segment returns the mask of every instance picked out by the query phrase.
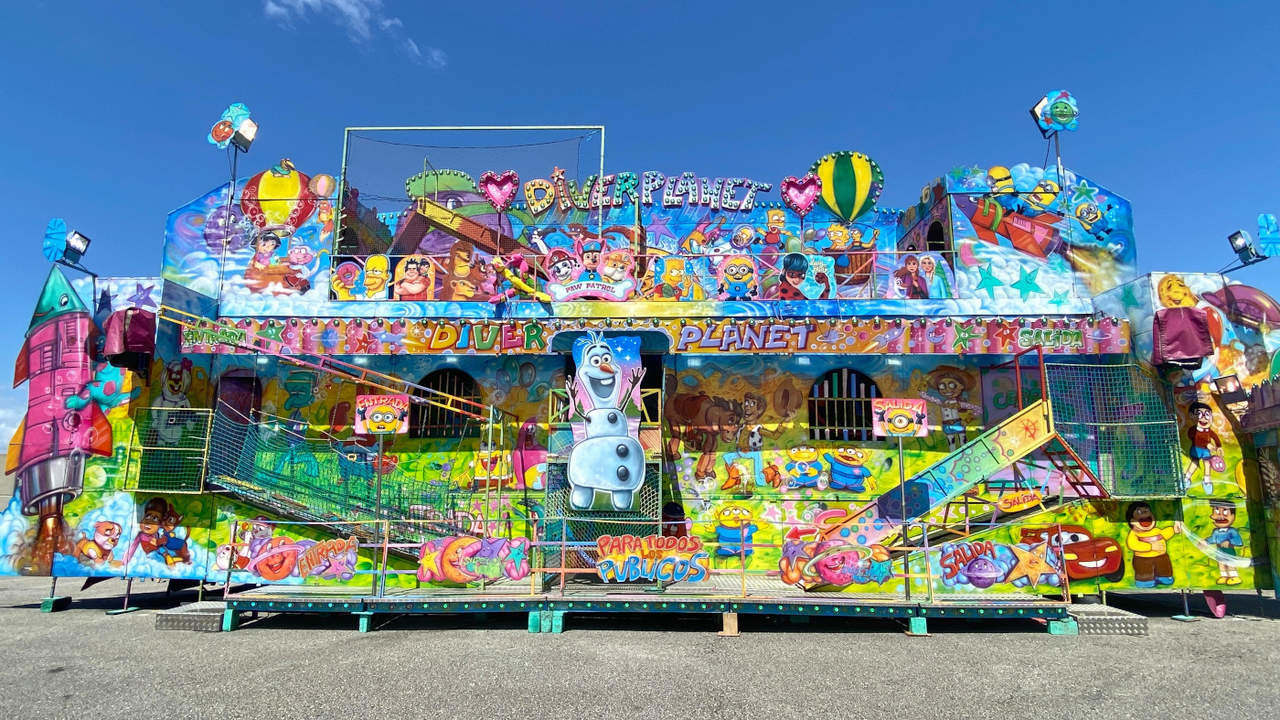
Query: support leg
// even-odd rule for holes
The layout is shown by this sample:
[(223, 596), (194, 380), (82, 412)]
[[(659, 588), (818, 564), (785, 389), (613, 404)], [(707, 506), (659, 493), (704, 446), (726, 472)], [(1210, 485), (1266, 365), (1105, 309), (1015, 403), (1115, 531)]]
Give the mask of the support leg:
[(229, 607), (224, 610), (222, 624), (222, 632), (230, 632), (235, 630), (239, 627), (240, 621), (240, 611)]
[(46, 613), (64, 611), (71, 605), (71, 596), (57, 596), (56, 592), (57, 576), (51, 577), (51, 585), (49, 597), (42, 599), (41, 604), (41, 611)]
[(724, 612), (722, 615), (722, 629), (717, 635), (721, 637), (737, 637), (740, 635), (738, 625), (738, 614), (735, 612)]
[(140, 608), (130, 605), (130, 600), (133, 578), (127, 578), (123, 604), (121, 608), (106, 611), (106, 614), (111, 615), (125, 614), (136, 611)]
[(359, 632), (364, 633), (369, 633), (372, 629), (372, 621), (374, 613), (367, 611), (353, 612), (359, 619)]
[(1077, 621), (1073, 618), (1068, 617), (1059, 619), (1052, 619), (1048, 621), (1048, 631), (1050, 635), (1071, 636), (1079, 635), (1079, 627)]
[(1188, 591), (1184, 589), (1181, 592), (1183, 608), (1182, 614), (1172, 616), (1172, 619), (1181, 622), (1194, 622), (1199, 620), (1200, 618), (1193, 616), (1190, 612), (1189, 608)]
[(906, 634), (910, 636), (916, 636), (923, 637), (928, 636), (927, 625), (927, 618), (923, 616), (913, 616), (908, 618), (908, 627)]
[(541, 611), (536, 610), (528, 612), (528, 622), (527, 627), (529, 633), (541, 633)]

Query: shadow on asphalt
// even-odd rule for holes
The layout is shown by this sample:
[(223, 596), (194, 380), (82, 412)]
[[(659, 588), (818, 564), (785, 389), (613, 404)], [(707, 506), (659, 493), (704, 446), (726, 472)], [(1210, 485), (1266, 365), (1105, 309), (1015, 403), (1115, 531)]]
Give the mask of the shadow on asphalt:
[[(1184, 613), (1183, 594), (1176, 592), (1128, 593), (1107, 593), (1107, 605), (1151, 618), (1167, 618)], [(1255, 592), (1226, 593), (1227, 617), (1249, 617), (1261, 619), (1280, 619), (1280, 603), (1273, 597), (1268, 597)], [(1211, 617), (1202, 592), (1189, 592), (1186, 597), (1191, 616)]]

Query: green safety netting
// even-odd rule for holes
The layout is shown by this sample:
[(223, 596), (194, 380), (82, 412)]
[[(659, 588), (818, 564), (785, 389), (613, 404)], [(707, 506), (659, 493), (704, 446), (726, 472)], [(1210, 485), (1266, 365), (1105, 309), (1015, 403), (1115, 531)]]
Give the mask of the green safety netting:
[(1182, 461), (1177, 421), (1168, 392), (1157, 379), (1133, 364), (1103, 365), (1047, 363), (1046, 370), (1054, 421), (1059, 435), (1088, 463), (1110, 495), (1117, 497), (1170, 497), (1182, 494)]
[[(336, 524), (381, 519), (391, 521), (391, 538), (407, 542), (466, 530), (460, 513), (477, 493), (471, 489), (471, 471), (450, 461), (430, 463), (407, 472), (389, 456), (380, 457), (376, 443), (339, 438), (300, 421), (256, 413), (250, 418), (224, 406), (214, 413), (210, 443), (208, 482), (253, 505), (294, 520)], [(443, 453), (448, 458), (460, 457), (460, 453)]]
[(130, 446), (130, 461), (133, 471), (125, 473), (126, 489), (136, 491), (178, 493), (198, 493), (203, 489), (210, 432), (211, 412), (207, 409), (168, 407), (144, 407), (134, 413), (133, 437)]

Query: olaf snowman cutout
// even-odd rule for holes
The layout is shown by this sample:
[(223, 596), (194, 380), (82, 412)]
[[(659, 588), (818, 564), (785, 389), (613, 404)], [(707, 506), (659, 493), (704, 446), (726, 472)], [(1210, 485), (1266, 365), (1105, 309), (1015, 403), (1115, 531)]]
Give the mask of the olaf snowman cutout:
[(644, 375), (643, 368), (634, 368), (623, 379), (622, 369), (615, 361), (613, 349), (598, 332), (589, 332), (587, 336), (578, 340), (581, 352), (575, 377), (566, 380), (569, 402), (569, 417), (580, 416), (586, 419), (586, 437), (575, 445), (569, 454), (567, 478), (571, 487), (570, 504), (574, 509), (589, 509), (594, 503), (596, 492), (607, 493), (614, 511), (632, 510), (635, 492), (644, 481), (644, 458), (642, 445), (630, 433), (626, 415), (623, 410)]

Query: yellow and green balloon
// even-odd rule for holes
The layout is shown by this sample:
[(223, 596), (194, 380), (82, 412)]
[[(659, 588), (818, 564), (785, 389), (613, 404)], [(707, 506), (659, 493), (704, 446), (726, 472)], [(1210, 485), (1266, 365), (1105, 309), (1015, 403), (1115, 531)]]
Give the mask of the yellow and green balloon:
[(883, 187), (883, 174), (877, 163), (865, 154), (849, 151), (841, 151), (821, 157), (810, 169), (823, 182), (820, 198), (823, 205), (845, 221), (850, 222), (874, 208)]

